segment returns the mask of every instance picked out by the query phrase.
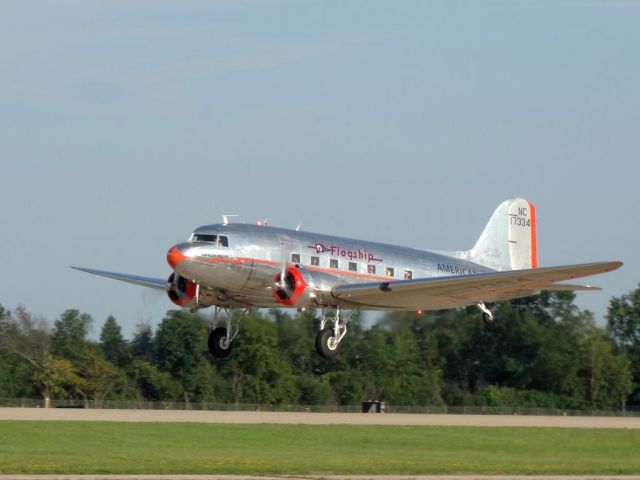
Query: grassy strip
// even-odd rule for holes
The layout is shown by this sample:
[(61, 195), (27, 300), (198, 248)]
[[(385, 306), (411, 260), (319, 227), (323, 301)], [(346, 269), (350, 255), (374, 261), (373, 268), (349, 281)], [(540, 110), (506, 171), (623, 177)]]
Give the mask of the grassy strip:
[(0, 473), (171, 474), (308, 474), (312, 473), (371, 474), (446, 474), (464, 473), (487, 474), (640, 474), (640, 432), (636, 430), (521, 428), (403, 426), (305, 425), (238, 425), (175, 423), (54, 422), (0, 421)]

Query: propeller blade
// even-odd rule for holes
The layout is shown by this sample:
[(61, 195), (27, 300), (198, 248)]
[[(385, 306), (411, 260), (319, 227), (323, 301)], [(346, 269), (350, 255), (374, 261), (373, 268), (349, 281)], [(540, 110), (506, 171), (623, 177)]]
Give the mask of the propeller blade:
[(279, 238), (281, 246), (281, 267), (278, 285), (279, 288), (286, 288), (286, 271), (290, 255), (291, 246), (291, 238), (285, 235), (279, 235)]

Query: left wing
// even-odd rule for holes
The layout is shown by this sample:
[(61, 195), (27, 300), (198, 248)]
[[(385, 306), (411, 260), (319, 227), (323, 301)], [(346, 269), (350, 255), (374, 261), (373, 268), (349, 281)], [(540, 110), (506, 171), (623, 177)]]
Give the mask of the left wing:
[(166, 291), (168, 287), (168, 283), (166, 279), (162, 279), (147, 277), (125, 274), (105, 271), (72, 266), (69, 268), (113, 279), (147, 287)]
[(496, 272), (472, 275), (441, 277), (358, 284), (339, 285), (332, 289), (332, 296), (358, 306), (373, 308), (422, 309), (435, 310), (467, 306), (477, 303), (502, 301), (536, 294), (542, 290), (590, 289), (594, 287), (556, 284), (558, 282), (611, 271), (621, 267), (623, 262), (600, 262), (576, 265)]

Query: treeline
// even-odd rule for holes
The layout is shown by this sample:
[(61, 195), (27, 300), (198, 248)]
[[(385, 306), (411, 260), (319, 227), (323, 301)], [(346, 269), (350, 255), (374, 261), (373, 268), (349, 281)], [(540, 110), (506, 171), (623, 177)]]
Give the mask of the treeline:
[(314, 343), (319, 321), (310, 313), (292, 315), (276, 309), (265, 315), (254, 313), (243, 318), (233, 353), (225, 360), (214, 360), (207, 352), (208, 319), (204, 316), (171, 309), (154, 332), (148, 324), (141, 324), (130, 341), (124, 339), (116, 319), (109, 317), (101, 328), (99, 341), (89, 340), (92, 316), (73, 310), (64, 311), (52, 326), (20, 307), (11, 312), (0, 307), (0, 398), (86, 399), (96, 402), (116, 400), (323, 405), (355, 405), (366, 399), (381, 399), (392, 405), (498, 406), (614, 410), (640, 405), (640, 288), (610, 302), (606, 328), (596, 325), (590, 313), (575, 307), (573, 292), (547, 292), (532, 298), (502, 303), (494, 307), (495, 320), (485, 324), (475, 308), (428, 313), (422, 317), (411, 313), (391, 313), (369, 328), (356, 318), (348, 323), (349, 330), (337, 359), (326, 361), (315, 353)]

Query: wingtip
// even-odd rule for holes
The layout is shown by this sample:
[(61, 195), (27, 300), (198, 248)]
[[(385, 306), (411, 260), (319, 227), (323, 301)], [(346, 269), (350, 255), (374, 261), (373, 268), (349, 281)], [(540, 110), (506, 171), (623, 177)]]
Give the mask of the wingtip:
[(85, 272), (89, 272), (90, 270), (86, 268), (82, 267), (81, 267), (70, 265), (69, 268), (79, 271)]
[(612, 261), (610, 262), (606, 262), (611, 266), (605, 271), (607, 272), (616, 270), (622, 267), (625, 264), (621, 261)]

